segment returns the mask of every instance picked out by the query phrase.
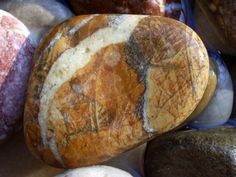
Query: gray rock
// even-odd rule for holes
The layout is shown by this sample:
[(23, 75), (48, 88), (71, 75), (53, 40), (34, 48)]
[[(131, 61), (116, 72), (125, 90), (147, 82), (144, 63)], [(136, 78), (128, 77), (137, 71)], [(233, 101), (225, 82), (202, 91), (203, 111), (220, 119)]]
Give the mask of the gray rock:
[(217, 129), (211, 129), (202, 131), (198, 131), (194, 130), (190, 131), (180, 132), (173, 134), (168, 135), (153, 141), (148, 144), (145, 159), (145, 167), (146, 177), (236, 177), (236, 155), (235, 151), (236, 143), (236, 128), (219, 128)]

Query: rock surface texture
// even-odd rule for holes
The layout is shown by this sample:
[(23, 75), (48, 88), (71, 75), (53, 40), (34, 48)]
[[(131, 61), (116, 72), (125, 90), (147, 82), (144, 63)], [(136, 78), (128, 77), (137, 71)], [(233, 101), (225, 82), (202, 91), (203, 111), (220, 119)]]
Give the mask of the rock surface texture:
[(236, 177), (236, 156), (235, 152), (236, 140), (236, 128), (219, 128), (217, 129), (213, 129), (198, 131), (191, 131), (179, 132), (165, 136), (159, 139), (155, 140), (148, 144), (145, 159), (145, 169), (146, 177), (195, 177), (193, 176), (202, 177)]
[(152, 138), (179, 126), (193, 111), (201, 99), (207, 86), (209, 75), (209, 62), (207, 52), (199, 37), (188, 27), (182, 23), (168, 18), (151, 16), (121, 15), (91, 15), (75, 17), (61, 24), (53, 29), (47, 34), (36, 52), (32, 69), (25, 110), (24, 125), (26, 142), (33, 153), (48, 164), (60, 167), (76, 167), (96, 164), (107, 160), (139, 145)]
[(135, 177), (133, 176), (132, 176), (128, 173), (124, 171), (113, 167), (105, 166), (90, 166), (92, 167), (77, 168), (79, 169), (70, 170), (67, 172), (66, 172), (63, 174), (55, 176), (56, 177)]
[(1, 0), (0, 3), (0, 8), (4, 10), (9, 12), (22, 21), (27, 27), (30, 31), (30, 36), (35, 46), (37, 46), (40, 40), (45, 33), (51, 28), (61, 22), (69, 18), (73, 15), (71, 11), (65, 6), (61, 3), (55, 0)]
[(196, 20), (196, 30), (203, 40), (206, 45), (210, 47), (221, 51), (225, 53), (236, 55), (236, 14), (235, 16), (236, 8), (236, 0), (200, 0), (196, 2), (194, 15), (195, 13)]
[(34, 49), (28, 39), (29, 32), (25, 26), (17, 19), (10, 14), (4, 11), (0, 10), (0, 143), (6, 139), (12, 132), (22, 127), (21, 119), (23, 114), (23, 109), (26, 92), (27, 84), (29, 76), (29, 72)]

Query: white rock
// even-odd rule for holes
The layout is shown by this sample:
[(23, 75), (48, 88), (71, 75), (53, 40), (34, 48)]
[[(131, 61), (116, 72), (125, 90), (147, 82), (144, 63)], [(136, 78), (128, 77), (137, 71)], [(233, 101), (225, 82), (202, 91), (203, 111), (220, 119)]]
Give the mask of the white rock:
[(124, 171), (113, 167), (105, 166), (93, 166), (89, 167), (85, 167), (72, 170), (70, 170), (62, 174), (55, 176), (56, 177), (133, 177), (130, 174)]

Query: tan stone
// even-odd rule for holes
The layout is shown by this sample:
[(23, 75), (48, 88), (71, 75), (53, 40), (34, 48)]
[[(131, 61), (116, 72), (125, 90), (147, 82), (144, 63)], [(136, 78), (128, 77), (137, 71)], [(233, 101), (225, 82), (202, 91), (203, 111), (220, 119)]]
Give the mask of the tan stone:
[(121, 15), (92, 15), (75, 17), (61, 24), (53, 29), (47, 34), (36, 52), (29, 86), (25, 109), (25, 132), (26, 142), (33, 153), (42, 160), (51, 165), (59, 167), (77, 167), (98, 164), (137, 146), (152, 138), (174, 129), (183, 123), (193, 111), (201, 100), (207, 86), (209, 75), (209, 62), (206, 50), (199, 37), (188, 27), (181, 23), (171, 19), (161, 17), (149, 16)]

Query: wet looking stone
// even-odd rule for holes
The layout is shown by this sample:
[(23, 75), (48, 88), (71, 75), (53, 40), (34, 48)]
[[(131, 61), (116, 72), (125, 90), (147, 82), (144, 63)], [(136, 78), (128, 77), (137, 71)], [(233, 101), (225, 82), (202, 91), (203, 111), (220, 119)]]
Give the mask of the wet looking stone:
[(146, 177), (191, 177), (195, 176), (200, 177), (214, 177), (218, 176), (223, 177), (232, 177), (236, 176), (235, 164), (236, 162), (235, 148), (236, 144), (236, 128), (219, 128), (215, 129), (203, 130), (199, 131), (193, 130), (174, 133), (164, 136), (158, 139), (154, 140), (148, 144), (145, 159), (145, 169)]

